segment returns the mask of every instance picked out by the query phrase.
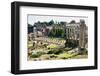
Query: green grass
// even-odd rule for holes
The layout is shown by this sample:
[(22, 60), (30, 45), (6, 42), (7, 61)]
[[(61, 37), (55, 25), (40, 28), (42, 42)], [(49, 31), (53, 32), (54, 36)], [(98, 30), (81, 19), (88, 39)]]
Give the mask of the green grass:
[(73, 49), (71, 48), (66, 47), (68, 48), (63, 48), (64, 51), (68, 51)]
[(32, 47), (34, 45), (32, 44), (28, 44), (28, 47)]
[(50, 44), (52, 45), (48, 45), (47, 48), (50, 49), (58, 48), (58, 46), (54, 44)]
[(63, 54), (59, 54), (58, 57), (62, 59), (67, 59), (72, 57), (76, 55), (74, 54), (62, 53)]

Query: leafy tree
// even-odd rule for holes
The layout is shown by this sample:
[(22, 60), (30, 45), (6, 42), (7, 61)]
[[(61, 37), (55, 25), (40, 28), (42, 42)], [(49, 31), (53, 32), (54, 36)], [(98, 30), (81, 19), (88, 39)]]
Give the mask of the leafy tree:
[(66, 22), (60, 22), (61, 25), (66, 25)]
[(75, 23), (76, 23), (75, 20), (72, 20), (70, 23), (70, 24)]
[(50, 31), (49, 36), (52, 37), (59, 37), (63, 38), (65, 33), (64, 34), (64, 29), (60, 28), (54, 28)]
[(28, 24), (28, 33), (32, 33), (33, 31), (33, 26), (30, 24)]
[(54, 24), (54, 21), (52, 20), (47, 24), (51, 25)]

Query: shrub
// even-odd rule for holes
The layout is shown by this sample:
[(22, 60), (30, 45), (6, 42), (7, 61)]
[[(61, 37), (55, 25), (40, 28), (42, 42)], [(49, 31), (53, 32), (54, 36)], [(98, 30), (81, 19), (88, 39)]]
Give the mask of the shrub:
[(29, 57), (36, 58), (40, 56), (40, 55), (35, 53), (33, 54)]
[(33, 52), (30, 57), (35, 58), (39, 57), (44, 54), (45, 54), (45, 52), (39, 51), (37, 52)]
[(86, 48), (80, 48), (80, 53), (79, 51), (80, 56), (82, 54), (88, 54), (88, 52)]
[(42, 55), (46, 53), (42, 51), (40, 51), (36, 53), (41, 56)]
[(47, 48), (47, 45), (49, 44), (47, 44), (42, 45), (46, 48)]
[(47, 54), (59, 54), (63, 52), (62, 50), (56, 49), (51, 49), (50, 52), (49, 50)]
[(74, 48), (78, 46), (79, 46), (79, 41), (77, 40), (70, 39), (66, 39), (65, 46), (66, 47)]
[(56, 58), (58, 57), (54, 54), (52, 54), (51, 53), (50, 58)]

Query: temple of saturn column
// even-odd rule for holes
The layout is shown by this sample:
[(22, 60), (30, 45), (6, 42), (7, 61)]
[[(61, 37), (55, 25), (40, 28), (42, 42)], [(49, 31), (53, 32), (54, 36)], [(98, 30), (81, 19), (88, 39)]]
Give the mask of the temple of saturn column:
[(78, 40), (79, 45), (78, 46), (80, 52), (82, 48), (83, 49), (84, 49), (87, 42), (86, 43), (87, 37), (86, 33), (87, 35), (86, 31), (87, 33), (87, 28), (84, 20), (80, 20), (80, 22), (78, 23), (70, 23), (72, 24), (68, 23), (66, 26), (66, 39), (69, 40)]

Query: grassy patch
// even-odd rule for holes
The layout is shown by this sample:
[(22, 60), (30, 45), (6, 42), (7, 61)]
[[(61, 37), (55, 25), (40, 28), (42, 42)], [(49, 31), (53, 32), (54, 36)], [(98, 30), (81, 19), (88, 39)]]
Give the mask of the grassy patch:
[(63, 53), (61, 54), (59, 54), (58, 57), (62, 59), (67, 59), (72, 57), (76, 55), (75, 54), (71, 54)]
[(63, 48), (64, 51), (68, 51), (73, 49), (71, 48), (66, 47), (68, 48)]
[(32, 44), (28, 44), (28, 48), (32, 47), (34, 45)]
[(52, 45), (48, 45), (47, 48), (50, 49), (58, 48), (58, 46), (54, 44), (50, 44)]

